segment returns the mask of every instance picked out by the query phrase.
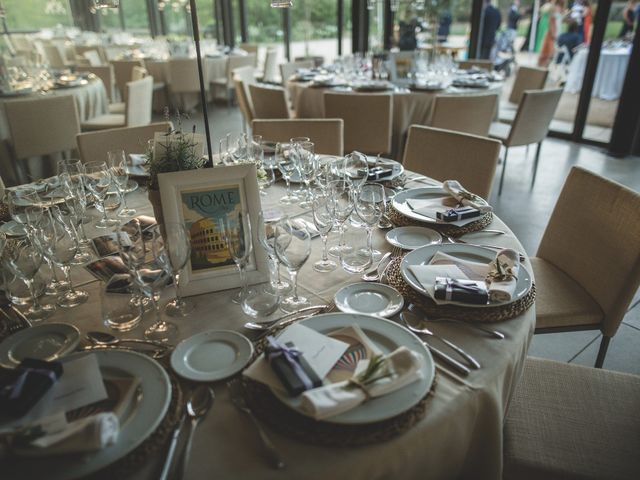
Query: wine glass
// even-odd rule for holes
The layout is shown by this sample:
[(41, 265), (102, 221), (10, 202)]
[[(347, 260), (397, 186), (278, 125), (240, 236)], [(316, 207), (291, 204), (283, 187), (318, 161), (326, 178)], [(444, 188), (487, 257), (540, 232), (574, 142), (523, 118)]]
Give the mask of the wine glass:
[(300, 142), (294, 144), (295, 157), (296, 157), (298, 168), (301, 178), (305, 186), (303, 201), (298, 205), (303, 208), (307, 208), (311, 206), (312, 196), (310, 190), (310, 184), (315, 179), (317, 163), (314, 153), (314, 144), (311, 142)]
[(292, 145), (287, 143), (277, 143), (276, 145), (275, 154), (276, 162), (283, 178), (285, 179), (287, 191), (286, 195), (280, 199), (280, 203), (286, 205), (293, 204), (299, 201), (298, 197), (292, 193), (290, 182), (292, 174), (297, 170), (297, 166), (292, 155)]
[(345, 176), (354, 188), (357, 192), (363, 184), (368, 180), (368, 166), (367, 157), (359, 152), (355, 151), (345, 156)]
[(96, 200), (96, 207), (102, 214), (102, 218), (95, 226), (96, 228), (105, 229), (118, 223), (118, 222), (107, 217), (107, 211), (105, 207), (105, 200), (112, 183), (112, 179), (110, 171), (106, 163), (97, 161), (99, 162), (90, 162), (85, 165), (85, 176), (84, 178), (86, 187)]
[(241, 289), (232, 298), (232, 302), (240, 304), (247, 292), (247, 288), (246, 267), (249, 260), (252, 249), (251, 222), (248, 211), (233, 211), (222, 218), (223, 236), (227, 246), (230, 257), (238, 267), (241, 283)]
[(353, 190), (349, 182), (345, 179), (330, 182), (328, 190), (334, 202), (334, 227), (337, 227), (340, 237), (339, 243), (329, 249), (329, 254), (335, 257), (340, 257), (341, 252), (344, 247), (343, 241), (344, 225), (345, 221), (350, 217), (354, 209)]
[(271, 290), (275, 293), (283, 293), (287, 292), (291, 289), (291, 285), (284, 279), (280, 276), (279, 261), (275, 251), (275, 236), (277, 223), (281, 217), (273, 218), (268, 218), (263, 211), (259, 211), (259, 225), (264, 226), (258, 229), (257, 235), (259, 242), (266, 251), (269, 261), (270, 282)]
[(71, 308), (86, 302), (89, 295), (86, 291), (74, 289), (70, 275), (70, 265), (78, 250), (79, 246), (73, 222), (71, 218), (56, 206), (52, 206), (50, 210), (51, 214), (43, 218), (41, 226), (46, 242), (44, 248), (47, 248), (47, 253), (54, 262), (63, 272), (68, 286), (66, 290), (59, 296), (57, 301), (58, 305), (64, 308)]
[(23, 281), (27, 286), (31, 299), (31, 306), (23, 313), (30, 321), (39, 321), (48, 318), (55, 310), (55, 306), (51, 305), (42, 305), (39, 301), (35, 286), (34, 279), (43, 261), (43, 256), (35, 236), (31, 237), (27, 236), (14, 239), (7, 241), (3, 249), (2, 256), (2, 264), (8, 271)]
[(355, 210), (362, 221), (367, 231), (367, 245), (369, 253), (374, 261), (381, 256), (381, 252), (373, 249), (372, 242), (372, 234), (374, 227), (376, 227), (381, 219), (385, 208), (385, 193), (383, 185), (373, 183), (363, 185), (358, 193), (355, 205)]
[(63, 185), (74, 196), (81, 202), (82, 212), (82, 220), (78, 230), (80, 235), (79, 240), (82, 248), (86, 248), (90, 244), (83, 224), (90, 223), (90, 219), (86, 216), (87, 198), (84, 179), (86, 173), (84, 165), (80, 160), (74, 159), (63, 159), (58, 162), (58, 177), (61, 184), (64, 182), (67, 185)]
[(328, 235), (334, 224), (334, 216), (335, 204), (330, 193), (321, 189), (316, 189), (313, 193), (312, 207), (314, 224), (320, 234), (323, 244), (323, 248), (322, 259), (314, 263), (313, 270), (324, 273), (332, 271), (337, 267), (336, 263), (328, 258), (328, 247), (327, 245)]
[(293, 285), (292, 295), (288, 296), (281, 301), (280, 308), (286, 313), (290, 313), (295, 312), (302, 308), (309, 306), (310, 302), (307, 298), (298, 295), (297, 279), (298, 271), (306, 262), (310, 254), (311, 248), (311, 236), (304, 223), (297, 219), (291, 219), (285, 216), (276, 226), (275, 250), (278, 258), (288, 269)]
[(128, 186), (129, 174), (127, 167), (127, 161), (125, 151), (121, 149), (109, 151), (107, 152), (108, 162), (115, 185), (122, 201), (122, 207), (117, 215), (121, 217), (127, 217), (134, 216), (137, 210), (127, 207), (126, 194)]
[(7, 190), (7, 202), (11, 218), (23, 227), (25, 232), (28, 232), (28, 226), (29, 222), (27, 218), (27, 209), (39, 203), (39, 198), (35, 189), (27, 186), (21, 186), (12, 190)]
[(191, 256), (191, 240), (190, 233), (183, 224), (177, 223), (164, 223), (164, 233), (165, 247), (170, 265), (176, 293), (175, 299), (168, 302), (164, 309), (167, 315), (175, 317), (183, 317), (189, 315), (194, 309), (194, 305), (192, 301), (182, 298), (180, 294), (180, 287), (181, 273)]
[(67, 215), (69, 220), (73, 222), (74, 227), (74, 233), (77, 235), (78, 247), (77, 253), (71, 262), (72, 265), (83, 265), (93, 259), (93, 251), (89, 246), (89, 241), (83, 248), (82, 234), (84, 215), (86, 211), (86, 198), (83, 187), (82, 190), (72, 183), (68, 174), (64, 173), (59, 176), (59, 180), (64, 197), (63, 202), (57, 205), (58, 208), (53, 210), (54, 215), (63, 212)]

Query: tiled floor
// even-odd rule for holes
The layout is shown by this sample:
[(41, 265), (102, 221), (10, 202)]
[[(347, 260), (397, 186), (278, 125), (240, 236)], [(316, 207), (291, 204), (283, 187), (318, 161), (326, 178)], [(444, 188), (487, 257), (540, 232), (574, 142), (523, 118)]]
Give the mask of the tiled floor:
[[(495, 193), (490, 200), (499, 216), (512, 228), (529, 254), (534, 254), (565, 179), (572, 166), (578, 165), (621, 183), (640, 192), (640, 157), (631, 157), (620, 159), (610, 157), (601, 149), (576, 144), (556, 139), (547, 139), (543, 145), (536, 184), (530, 189), (531, 170), (535, 148), (530, 148), (529, 157), (525, 157), (526, 148), (522, 147), (510, 149), (503, 193), (500, 199)], [(594, 365), (600, 340), (599, 331), (538, 335), (534, 337), (529, 352), (532, 355), (587, 365)], [(622, 325), (610, 344), (604, 366), (609, 369), (640, 374), (640, 304), (636, 304), (627, 314)], [(212, 131), (213, 149), (217, 151), (218, 139), (230, 132), (239, 133), (242, 129), (241, 117), (237, 108), (228, 109), (220, 104), (209, 108), (209, 118)], [(183, 122), (186, 131), (190, 131), (192, 123), (196, 123), (198, 132), (203, 132), (202, 112), (193, 115), (192, 119)], [(498, 172), (494, 191), (497, 192)], [(634, 301), (640, 301), (640, 292)]]

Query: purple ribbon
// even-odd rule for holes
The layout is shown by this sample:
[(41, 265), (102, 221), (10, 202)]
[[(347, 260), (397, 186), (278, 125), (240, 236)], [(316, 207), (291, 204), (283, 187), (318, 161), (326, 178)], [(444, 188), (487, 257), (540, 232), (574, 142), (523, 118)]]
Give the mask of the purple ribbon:
[(5, 387), (10, 390), (8, 398), (12, 400), (19, 398), (21, 395), (27, 378), (29, 374), (33, 374), (42, 375), (48, 377), (52, 383), (56, 382), (57, 378), (54, 372), (50, 370), (44, 369), (27, 368), (22, 370), (21, 374), (11, 387)]
[(445, 300), (450, 301), (452, 300), (453, 291), (454, 287), (460, 289), (464, 290), (470, 293), (479, 293), (482, 291), (477, 285), (473, 284), (465, 284), (458, 280), (448, 278), (444, 279), (445, 283)]
[(299, 350), (280, 344), (273, 336), (268, 336), (267, 339), (268, 345), (266, 348), (266, 354), (267, 360), (270, 364), (275, 359), (281, 357), (287, 362), (297, 376), (302, 382), (306, 390), (313, 389), (313, 382), (300, 364), (299, 358), (302, 354)]

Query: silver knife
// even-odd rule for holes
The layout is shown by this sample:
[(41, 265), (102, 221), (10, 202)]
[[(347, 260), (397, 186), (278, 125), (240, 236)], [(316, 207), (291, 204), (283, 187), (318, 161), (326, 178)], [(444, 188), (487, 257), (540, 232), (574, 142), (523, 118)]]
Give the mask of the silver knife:
[(173, 459), (175, 454), (179, 436), (182, 429), (184, 425), (186, 419), (187, 413), (185, 409), (176, 428), (174, 429), (169, 447), (163, 468), (159, 478), (159, 480), (167, 480), (173, 468), (174, 463)]
[(427, 341), (423, 341), (424, 345), (429, 349), (431, 353), (463, 375), (466, 376), (470, 373), (470, 369), (464, 365), (440, 350), (436, 348), (431, 346)]

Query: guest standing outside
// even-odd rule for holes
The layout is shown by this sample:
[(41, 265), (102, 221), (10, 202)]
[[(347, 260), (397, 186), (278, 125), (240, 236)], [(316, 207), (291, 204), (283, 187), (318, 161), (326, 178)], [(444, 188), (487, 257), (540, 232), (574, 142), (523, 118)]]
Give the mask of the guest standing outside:
[(553, 57), (555, 50), (555, 43), (558, 36), (561, 32), (561, 28), (564, 9), (564, 0), (555, 0), (547, 10), (548, 16), (548, 28), (544, 37), (538, 60), (538, 66), (543, 67), (547, 67)]
[(634, 29), (635, 11), (637, 0), (629, 0), (626, 5), (623, 11), (622, 18), (623, 16), (623, 23), (622, 28), (619, 35), (619, 38), (623, 38), (627, 36), (628, 33), (633, 32)]
[(491, 0), (485, 0), (484, 16), (482, 34), (480, 48), (480, 59), (492, 59), (492, 51), (495, 44), (496, 33), (500, 26), (502, 18), (499, 10), (491, 4)]
[(587, 46), (590, 42), (590, 38), (592, 21), (592, 15), (593, 11), (589, 0), (582, 0), (584, 8), (583, 15), (583, 41)]

